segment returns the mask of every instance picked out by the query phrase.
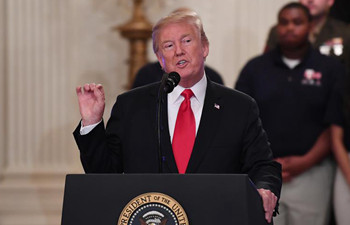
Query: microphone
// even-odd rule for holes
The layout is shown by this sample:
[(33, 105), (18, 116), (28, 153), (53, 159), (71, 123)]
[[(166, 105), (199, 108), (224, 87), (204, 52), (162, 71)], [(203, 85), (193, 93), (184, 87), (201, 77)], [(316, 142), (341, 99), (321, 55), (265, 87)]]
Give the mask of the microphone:
[(157, 110), (156, 119), (157, 117), (157, 129), (158, 149), (158, 157), (159, 169), (159, 173), (163, 173), (163, 160), (164, 160), (162, 151), (161, 146), (161, 138), (162, 110), (162, 104), (164, 104), (165, 99), (164, 101), (165, 94), (171, 93), (173, 90), (178, 84), (180, 80), (180, 75), (176, 72), (172, 72), (168, 74), (164, 72), (161, 82), (161, 84), (158, 91)]
[(180, 75), (176, 72), (170, 72), (168, 76), (163, 89), (165, 93), (171, 93), (176, 86), (177, 86), (180, 81)]

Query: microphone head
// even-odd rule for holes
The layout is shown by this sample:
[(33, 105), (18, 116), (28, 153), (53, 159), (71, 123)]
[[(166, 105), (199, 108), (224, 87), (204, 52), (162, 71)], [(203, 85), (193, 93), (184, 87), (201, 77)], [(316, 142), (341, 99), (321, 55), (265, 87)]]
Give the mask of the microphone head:
[(176, 72), (173, 72), (169, 73), (169, 74), (164, 87), (164, 91), (167, 93), (171, 93), (175, 87), (179, 84), (181, 78), (179, 74)]
[(168, 79), (170, 79), (174, 81), (174, 87), (176, 87), (179, 83), (181, 78), (179, 74), (178, 73), (174, 71), (174, 72), (169, 73), (169, 75)]

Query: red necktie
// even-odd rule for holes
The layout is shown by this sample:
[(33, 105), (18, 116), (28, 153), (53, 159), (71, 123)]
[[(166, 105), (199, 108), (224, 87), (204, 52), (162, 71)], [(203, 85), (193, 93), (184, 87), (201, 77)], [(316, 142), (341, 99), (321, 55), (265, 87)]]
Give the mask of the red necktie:
[(179, 173), (181, 174), (185, 173), (192, 151), (195, 139), (196, 128), (195, 119), (193, 112), (191, 108), (191, 103), (190, 98), (194, 95), (191, 89), (186, 89), (180, 94), (185, 97), (185, 98), (181, 104), (178, 113), (174, 133), (172, 145), (175, 159)]

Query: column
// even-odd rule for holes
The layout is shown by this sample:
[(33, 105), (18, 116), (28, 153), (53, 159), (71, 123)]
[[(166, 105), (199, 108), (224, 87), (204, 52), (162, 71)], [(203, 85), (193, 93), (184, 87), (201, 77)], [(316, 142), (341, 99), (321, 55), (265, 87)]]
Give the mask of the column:
[(79, 158), (71, 133), (72, 104), (76, 105), (76, 99), (73, 99), (75, 90), (72, 84), (71, 79), (73, 69), (71, 56), (73, 23), (70, 5), (72, 1), (64, 0), (2, 0), (0, 7), (1, 12), (0, 26), (5, 28), (0, 44), (2, 49), (0, 57), (1, 73), (1, 134), (1, 164), (2, 178), (0, 182), (0, 225), (13, 224), (41, 225), (60, 224), (65, 174), (74, 172)]

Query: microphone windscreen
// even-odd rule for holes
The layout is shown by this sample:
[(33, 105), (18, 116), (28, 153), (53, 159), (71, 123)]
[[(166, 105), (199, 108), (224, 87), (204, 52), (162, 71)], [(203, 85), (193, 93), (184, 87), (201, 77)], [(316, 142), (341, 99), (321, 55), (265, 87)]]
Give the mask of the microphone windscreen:
[(169, 74), (164, 86), (164, 89), (163, 89), (165, 93), (171, 93), (174, 89), (179, 83), (181, 78), (179, 74), (176, 72), (173, 72), (169, 73)]
[(174, 87), (176, 87), (180, 81), (181, 77), (180, 76), (177, 72), (173, 71), (174, 72), (170, 72), (168, 78), (168, 79), (172, 79), (174, 83)]
[(179, 74), (176, 72), (173, 72), (169, 73), (168, 77), (165, 83), (164, 90), (165, 93), (171, 93), (175, 87), (179, 84), (181, 78)]

